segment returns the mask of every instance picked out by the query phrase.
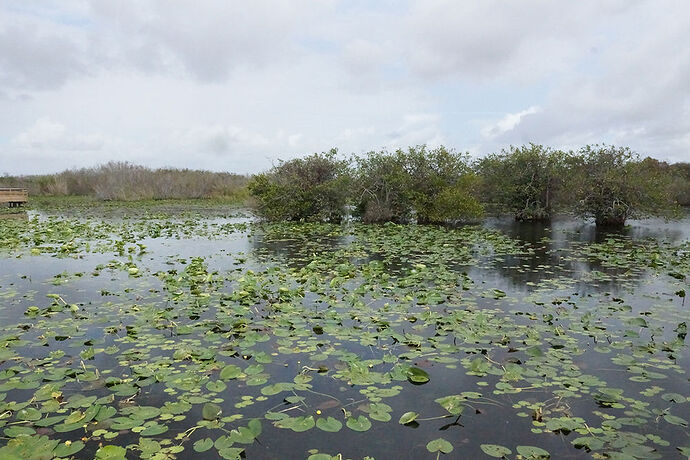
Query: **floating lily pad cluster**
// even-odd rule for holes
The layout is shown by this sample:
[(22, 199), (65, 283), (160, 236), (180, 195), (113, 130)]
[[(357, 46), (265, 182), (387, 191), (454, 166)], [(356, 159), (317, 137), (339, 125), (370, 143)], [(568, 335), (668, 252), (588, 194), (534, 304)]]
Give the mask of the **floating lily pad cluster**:
[(613, 236), (597, 243), (577, 241), (554, 245), (551, 240), (522, 241), (495, 230), (475, 226), (459, 228), (387, 225), (267, 224), (204, 216), (153, 215), (144, 208), (124, 218), (38, 216), (0, 224), (0, 459), (87, 458), (111, 459), (238, 458), (389, 458), (399, 452), (401, 458), (558, 458), (566, 456), (604, 458), (682, 458), (688, 455), (688, 353), (686, 342), (688, 316), (683, 294), (690, 271), (690, 244)]

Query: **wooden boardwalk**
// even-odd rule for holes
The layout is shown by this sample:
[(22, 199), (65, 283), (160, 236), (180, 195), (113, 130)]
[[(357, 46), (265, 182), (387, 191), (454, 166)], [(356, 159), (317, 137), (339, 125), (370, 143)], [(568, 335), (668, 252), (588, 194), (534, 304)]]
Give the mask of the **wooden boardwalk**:
[(11, 188), (0, 188), (0, 204), (7, 203), (11, 207), (17, 207), (22, 205), (28, 202), (28, 190), (24, 188)]

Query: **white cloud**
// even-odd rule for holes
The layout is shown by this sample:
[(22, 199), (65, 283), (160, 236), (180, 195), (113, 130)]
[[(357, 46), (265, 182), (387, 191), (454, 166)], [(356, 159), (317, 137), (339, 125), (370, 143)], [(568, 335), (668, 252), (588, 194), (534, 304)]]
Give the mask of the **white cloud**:
[(438, 146), (445, 143), (444, 135), (439, 125), (441, 118), (438, 114), (421, 113), (405, 114), (402, 121), (397, 128), (388, 134), (387, 148), (402, 148), (409, 146), (424, 144), (431, 146)]
[(554, 88), (539, 113), (527, 117), (512, 130), (502, 133), (494, 139), (500, 142), (512, 142), (528, 139), (540, 142), (575, 147), (590, 143), (608, 143), (631, 146), (642, 154), (650, 154), (676, 161), (690, 161), (690, 145), (687, 134), (690, 128), (690, 48), (677, 46), (684, 40), (690, 21), (690, 15), (670, 14), (662, 8), (648, 4), (640, 4), (644, 7), (629, 12), (628, 22), (637, 26), (618, 31), (614, 40), (600, 52), (595, 73), (577, 73)]
[(495, 123), (481, 129), (481, 134), (485, 137), (490, 139), (513, 130), (518, 126), (524, 117), (534, 114), (539, 112), (540, 108), (537, 106), (532, 106), (524, 110), (516, 113), (509, 113)]
[(81, 134), (68, 132), (66, 126), (60, 123), (52, 121), (48, 118), (40, 118), (31, 126), (24, 131), (18, 134), (11, 142), (20, 149), (26, 150), (51, 151), (95, 151), (100, 150), (103, 146), (105, 141), (102, 135), (97, 133)]
[(338, 147), (343, 154), (427, 143), (487, 154), (508, 145), (532, 141), (558, 147), (574, 147), (593, 142), (621, 143), (662, 158), (687, 161), (690, 144), (690, 47), (683, 46), (690, 24), (690, 5), (678, 0), (549, 2), (530, 0), (514, 4), (497, 0), (474, 2), (432, 0), (391, 3), (298, 0), (293, 2), (203, 0), (201, 4), (171, 3), (165, 0), (105, 2), (92, 0), (28, 1), (0, 4), (0, 163), (12, 172), (40, 172), (123, 159), (152, 166), (176, 166), (252, 172), (269, 167), (273, 161)]
[(204, 154), (209, 153), (217, 155), (222, 155), (230, 153), (238, 146), (242, 148), (255, 148), (269, 145), (269, 140), (264, 136), (241, 127), (215, 124), (215, 125), (193, 127), (180, 134), (173, 135), (171, 140), (173, 144), (178, 144), (182, 147), (190, 151)]

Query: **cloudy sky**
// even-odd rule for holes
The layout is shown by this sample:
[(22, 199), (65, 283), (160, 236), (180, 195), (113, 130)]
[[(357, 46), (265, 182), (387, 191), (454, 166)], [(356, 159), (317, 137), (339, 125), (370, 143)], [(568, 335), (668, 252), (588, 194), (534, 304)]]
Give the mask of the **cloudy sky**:
[(626, 145), (643, 154), (671, 161), (690, 161), (690, 3), (685, 0), (539, 1), (370, 1), (300, 0), (282, 1), (64, 0), (3, 0), (0, 4), (0, 174), (42, 173), (100, 164), (111, 160), (128, 161), (153, 167), (168, 166), (247, 172), (258, 172), (279, 160), (336, 147), (345, 154), (420, 144), (444, 145), (479, 156), (513, 144), (532, 142), (573, 149), (590, 142)]

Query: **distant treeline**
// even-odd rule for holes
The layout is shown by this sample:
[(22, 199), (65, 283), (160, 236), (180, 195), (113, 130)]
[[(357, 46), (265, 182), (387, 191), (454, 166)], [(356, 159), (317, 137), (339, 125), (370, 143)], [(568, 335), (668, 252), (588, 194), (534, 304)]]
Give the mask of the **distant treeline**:
[(279, 163), (266, 172), (249, 177), (237, 174), (173, 168), (153, 169), (124, 162), (111, 162), (97, 167), (67, 170), (56, 174), (0, 177), (0, 187), (25, 187), (32, 196), (86, 196), (104, 200), (137, 200), (223, 197), (243, 201), (251, 197), (259, 214), (270, 220), (340, 221), (350, 215), (366, 223), (393, 222), (442, 223), (477, 219), (486, 214), (512, 213), (517, 220), (549, 220), (554, 213), (566, 212), (587, 218), (594, 218), (598, 225), (623, 225), (626, 219), (654, 216), (672, 217), (678, 214), (679, 206), (690, 206), (690, 163), (669, 164), (652, 158), (642, 158), (628, 148), (603, 145), (586, 146), (575, 152), (565, 152), (534, 144), (509, 148), (478, 159), (443, 147), (429, 148), (423, 145), (392, 151), (374, 151), (344, 159), (335, 150)]
[(56, 174), (45, 175), (13, 176), (0, 177), (0, 187), (23, 187), (28, 189), (30, 196), (89, 196), (104, 200), (132, 200), (231, 197), (240, 199), (246, 196), (247, 176), (237, 174), (173, 168), (153, 169), (124, 162), (110, 162), (97, 167), (67, 170)]
[(650, 158), (642, 159), (628, 148), (603, 145), (586, 146), (575, 152), (565, 152), (534, 144), (509, 149), (472, 161), (468, 155), (441, 147), (431, 149), (422, 145), (402, 150), (372, 152), (345, 160), (338, 157), (336, 150), (279, 163), (267, 172), (253, 176), (248, 185), (249, 191), (256, 200), (259, 213), (269, 220), (312, 220), (337, 222), (350, 215), (369, 223), (392, 222), (441, 223), (476, 219), (487, 213), (511, 213), (519, 220), (548, 220), (555, 212), (569, 212), (584, 218), (594, 218), (598, 226), (621, 226), (627, 219), (655, 216), (673, 217), (679, 215), (679, 205), (690, 205), (690, 163), (669, 164)]

